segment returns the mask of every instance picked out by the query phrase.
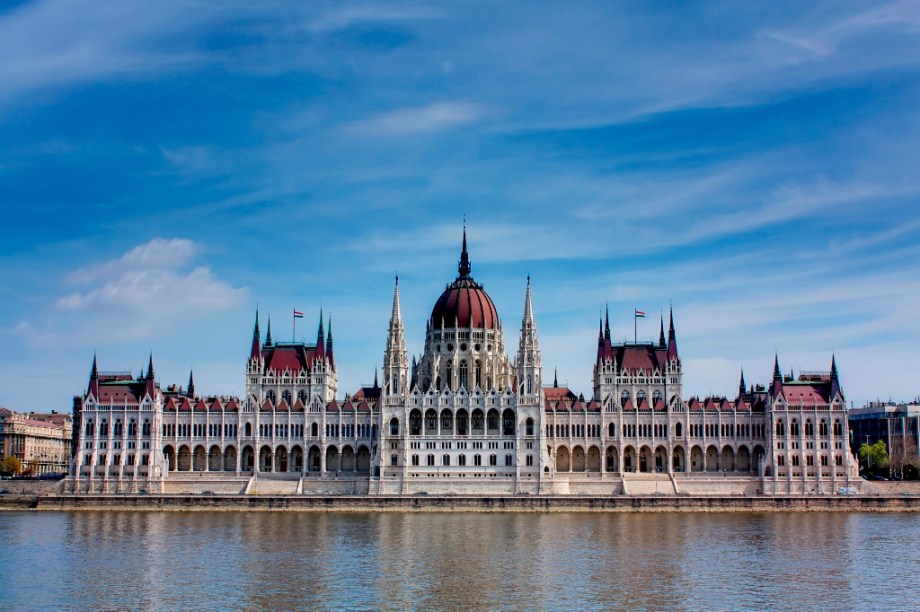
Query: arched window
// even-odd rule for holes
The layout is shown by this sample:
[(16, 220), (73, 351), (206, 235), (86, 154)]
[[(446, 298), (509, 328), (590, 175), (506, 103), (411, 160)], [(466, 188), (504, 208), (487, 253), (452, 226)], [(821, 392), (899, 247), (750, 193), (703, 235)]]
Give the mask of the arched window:
[(515, 416), (512, 410), (505, 410), (502, 419), (502, 423), (503, 435), (508, 436), (515, 434)]
[(621, 406), (625, 406), (625, 405), (630, 399), (630, 395), (629, 391), (625, 390), (623, 390), (620, 395), (620, 400)]
[(475, 384), (477, 388), (481, 388), (482, 384), (482, 368), (480, 360), (475, 360)]
[(460, 362), (459, 369), (459, 388), (469, 389), (468, 372), (468, 366), (465, 360)]
[(488, 430), (497, 430), (499, 426), (498, 422), (499, 420), (498, 412), (495, 410), (490, 410), (487, 416), (487, 422)]
[(835, 436), (839, 436), (843, 435), (842, 427), (841, 422), (838, 418), (834, 423), (833, 430)]
[(820, 422), (819, 427), (819, 435), (823, 436), (827, 436), (828, 434), (828, 428), (826, 420), (822, 419)]
[(94, 425), (94, 421), (90, 419), (86, 422), (85, 431), (85, 435), (88, 436), (92, 436), (95, 430)]
[(311, 426), (311, 436), (314, 437), (319, 437), (318, 434), (318, 423), (312, 423)]
[(137, 434), (137, 426), (136, 421), (135, 419), (131, 419), (129, 423), (128, 430), (128, 435), (131, 436), (136, 436)]
[(681, 421), (676, 423), (675, 432), (677, 437), (681, 437), (682, 435), (682, 425)]
[(526, 388), (525, 393), (530, 394), (534, 393), (533, 392), (533, 379), (531, 374), (528, 374), (526, 378)]
[(266, 394), (266, 399), (268, 399), (270, 403), (274, 404), (275, 402), (275, 398), (276, 396), (274, 391), (273, 390), (269, 390)]
[(781, 420), (777, 420), (776, 425), (776, 435), (779, 436), (783, 436), (785, 435), (785, 431), (784, 422)]
[(439, 375), (436, 379), (435, 385), (435, 389), (438, 391), (442, 390), (441, 389), (441, 378)]
[(637, 406), (642, 403), (642, 401), (646, 399), (647, 395), (645, 390), (638, 390), (636, 396), (636, 402)]
[(150, 423), (149, 419), (145, 419), (142, 429), (142, 435), (145, 436), (149, 436), (150, 434)]
[(808, 436), (813, 436), (814, 434), (814, 426), (811, 420), (812, 419), (807, 419), (805, 425), (805, 435)]
[(410, 435), (421, 435), (422, 421), (422, 416), (420, 411), (416, 409), (416, 410), (411, 411), (409, 419)]
[(100, 424), (100, 430), (99, 435), (102, 436), (107, 436), (109, 431), (107, 419), (103, 419)]
[(446, 365), (446, 377), (445, 386), (447, 390), (452, 390), (452, 364), (449, 360)]
[(616, 433), (615, 423), (611, 422), (608, 426), (608, 437), (615, 437)]
[(438, 425), (437, 420), (437, 413), (433, 410), (428, 410), (426, 413), (425, 424), (426, 434), (437, 433), (437, 429)]
[(248, 422), (246, 422), (244, 430), (246, 438), (247, 437), (251, 437), (252, 435), (252, 424)]
[(302, 389), (298, 391), (298, 398), (303, 404), (307, 403), (307, 391)]
[(394, 454), (391, 454), (391, 464), (392, 466), (396, 466), (398, 462), (398, 456), (396, 453), (392, 453)]
[(453, 416), (450, 410), (445, 410), (441, 412), (440, 420), (441, 432), (451, 432), (453, 428)]
[(790, 434), (793, 436), (798, 436), (799, 434), (799, 425), (796, 418), (791, 421), (790, 428)]
[(461, 466), (466, 466), (466, 455), (459, 455), (458, 458), (458, 465)]
[(450, 455), (445, 453), (442, 457), (442, 465), (445, 466), (450, 466)]
[(475, 410), (472, 415), (471, 426), (474, 431), (483, 429), (483, 413), (479, 410)]
[(528, 418), (526, 421), (526, 426), (525, 424), (526, 430), (525, 429), (527, 437), (528, 436), (533, 436), (534, 434), (534, 422), (532, 418)]
[(653, 403), (656, 404), (662, 399), (662, 395), (661, 391), (656, 389), (653, 393)]
[(394, 416), (390, 421), (390, 436), (399, 436), (399, 420)]
[(122, 423), (120, 419), (116, 419), (114, 427), (114, 432), (112, 433), (116, 436), (121, 436), (123, 433), (123, 428)]
[(427, 456), (427, 465), (430, 466), (434, 466), (435, 464), (435, 457), (432, 453)]
[(282, 393), (282, 397), (284, 401), (290, 405), (291, 401), (291, 392), (288, 390), (284, 390)]
[(413, 454), (411, 458), (411, 462), (413, 466), (418, 466), (419, 464), (419, 455), (415, 454)]

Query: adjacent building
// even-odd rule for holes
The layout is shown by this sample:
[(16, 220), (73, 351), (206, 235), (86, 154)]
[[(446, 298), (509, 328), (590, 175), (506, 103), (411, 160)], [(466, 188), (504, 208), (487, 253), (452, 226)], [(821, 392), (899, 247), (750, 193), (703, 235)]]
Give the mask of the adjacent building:
[(891, 455), (904, 454), (904, 457), (892, 457), (897, 464), (915, 462), (920, 455), (920, 404), (916, 402), (908, 403), (872, 402), (863, 407), (851, 409), (848, 413), (849, 426), (851, 433), (851, 448), (855, 453), (863, 443), (872, 444), (880, 440), (884, 441)]
[(342, 492), (365, 494), (642, 494), (716, 493), (743, 494), (833, 493), (859, 479), (855, 460), (849, 450), (845, 402), (834, 359), (828, 371), (784, 377), (776, 357), (771, 384), (747, 387), (743, 373), (735, 397), (684, 398), (682, 367), (673, 312), (669, 313), (667, 335), (662, 318), (658, 342), (613, 343), (608, 316), (600, 321), (596, 350), (592, 389), (586, 396), (557, 383), (545, 384), (530, 277), (525, 284), (520, 326), (514, 330), (515, 353), (507, 354), (504, 331), (495, 303), (473, 276), (465, 232), (456, 277), (436, 300), (428, 319), (422, 352), (409, 360), (397, 277), (382, 364), (382, 380), (341, 397), (330, 322), (320, 314), (316, 343), (273, 342), (270, 321), (263, 340), (257, 311), (250, 352), (245, 364), (246, 396), (198, 396), (191, 375), (187, 386), (162, 389), (155, 379), (153, 357), (142, 374), (100, 372), (94, 359), (87, 391), (74, 399), (76, 443), (71, 486), (80, 491), (158, 491), (181, 482), (180, 490), (216, 489), (215, 481), (246, 483), (241, 490), (248, 492), (256, 481), (290, 482), (291, 493)]
[(55, 413), (17, 413), (5, 408), (0, 408), (0, 458), (13, 456), (21, 460), (23, 473), (36, 476), (55, 473), (64, 474), (68, 472), (71, 446), (72, 421), (69, 415)]

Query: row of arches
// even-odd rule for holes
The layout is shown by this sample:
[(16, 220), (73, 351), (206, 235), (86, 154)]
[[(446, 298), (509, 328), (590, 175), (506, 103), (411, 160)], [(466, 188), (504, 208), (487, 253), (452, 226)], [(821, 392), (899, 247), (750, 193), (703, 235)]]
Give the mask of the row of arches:
[[(420, 409), (414, 409), (409, 413), (409, 436), (432, 435), (491, 435), (514, 436), (516, 431), (516, 414), (512, 409), (506, 409), (501, 412), (494, 408), (487, 411), (477, 408), (469, 412), (462, 407), (455, 413), (449, 409), (438, 411), (430, 408), (423, 414)], [(390, 435), (399, 435), (399, 420), (394, 417), (390, 422)], [(526, 435), (534, 436), (534, 422), (532, 418), (528, 418), (525, 423)]]
[(222, 449), (217, 445), (212, 445), (208, 451), (203, 444), (195, 446), (181, 445), (177, 449), (170, 445), (163, 447), (163, 453), (169, 472), (209, 471), (248, 472), (355, 472), (366, 473), (370, 471), (371, 452), (367, 445), (362, 444), (356, 448), (350, 445), (328, 446), (325, 452), (317, 445), (310, 446), (306, 451), (299, 444), (291, 447), (279, 446), (273, 450), (271, 446), (263, 445), (257, 453), (252, 445), (245, 445), (239, 453), (234, 445)]
[(600, 448), (593, 445), (584, 448), (577, 444), (570, 449), (563, 445), (555, 448), (555, 472), (704, 472), (747, 472), (756, 471), (765, 452), (762, 446), (756, 445), (752, 451), (743, 444), (736, 449), (727, 445), (720, 449), (713, 445), (704, 448), (696, 445), (691, 448), (689, 456), (681, 445), (669, 449), (662, 445), (653, 448), (646, 445), (637, 448), (631, 445), (624, 446), (621, 452), (616, 446), (608, 446), (604, 454), (604, 460), (602, 465)]

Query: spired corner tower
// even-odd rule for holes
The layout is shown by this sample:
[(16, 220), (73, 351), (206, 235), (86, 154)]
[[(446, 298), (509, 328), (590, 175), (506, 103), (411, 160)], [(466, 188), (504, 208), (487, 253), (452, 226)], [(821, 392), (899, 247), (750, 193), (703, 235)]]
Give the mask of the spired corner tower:
[(413, 359), (410, 375), (400, 307), (399, 286), (397, 277), (384, 361), (384, 387), (382, 391), (380, 431), (382, 435), (376, 481), (370, 485), (374, 493), (481, 493), (538, 492), (545, 459), (541, 456), (542, 370), (528, 277), (518, 354), (513, 362), (506, 356), (502, 325), (492, 299), (472, 277), (465, 228), (457, 276), (436, 301), (426, 326), (425, 348), (418, 360)]

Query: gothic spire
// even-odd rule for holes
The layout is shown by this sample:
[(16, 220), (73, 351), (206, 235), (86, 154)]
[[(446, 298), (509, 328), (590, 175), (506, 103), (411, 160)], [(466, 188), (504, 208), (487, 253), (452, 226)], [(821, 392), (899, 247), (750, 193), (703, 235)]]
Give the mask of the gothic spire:
[(604, 338), (606, 341), (610, 341), (611, 335), (610, 335), (609, 312), (609, 304), (605, 304), (605, 319), (604, 334)]
[(838, 372), (835, 359), (835, 355), (832, 354), (832, 361), (830, 373), (831, 380), (838, 380)]
[(660, 319), (660, 324), (659, 347), (664, 349), (666, 346), (664, 331), (663, 320), (663, 313)]
[(394, 325), (398, 325), (401, 329), (402, 325), (401, 310), (399, 290), (399, 280), (397, 274), (395, 278), (395, 283), (390, 324), (392, 330)]
[(146, 379), (150, 380), (154, 380), (154, 367), (153, 362), (152, 351), (151, 351), (148, 364), (148, 368), (146, 376)]
[(604, 340), (603, 335), (603, 317), (599, 315), (599, 326), (598, 341), (599, 345), (602, 345)]
[(259, 312), (257, 306), (256, 310), (255, 321), (254, 325), (250, 358), (256, 358), (260, 356), (261, 344), (259, 321)]
[(330, 363), (334, 363), (333, 350), (333, 340), (332, 331), (331, 312), (328, 317), (328, 331), (326, 339), (326, 356)]
[(94, 354), (88, 390), (88, 394), (92, 394), (98, 401), (99, 391), (99, 376), (97, 364), (97, 357), (95, 351)]
[(523, 326), (528, 329), (535, 329), (535, 323), (533, 313), (531, 288), (530, 281), (530, 277), (528, 274), (525, 296), (525, 301), (523, 319)]
[(325, 355), (325, 336), (323, 314), (322, 308), (320, 309), (316, 345), (316, 358), (322, 359)]
[(554, 388), (558, 388), (558, 381), (557, 370), (558, 369), (554, 368), (554, 377), (553, 386)]
[(460, 278), (470, 278), (471, 266), (467, 249), (466, 225), (464, 220), (462, 250), (458, 269)]
[(669, 359), (679, 359), (676, 339), (676, 335), (673, 316), (673, 307), (669, 307), (669, 321), (668, 344), (668, 355)]
[(195, 399), (195, 388), (193, 374), (193, 370), (190, 369), (190, 374), (189, 378), (187, 394), (189, 398)]
[(265, 343), (265, 347), (269, 347), (269, 348), (273, 346), (271, 331), (271, 320), (269, 314), (267, 322), (267, 330)]
[(782, 374), (778, 362), (778, 354), (775, 354), (774, 368), (773, 375), (773, 380), (782, 380)]
[(746, 390), (746, 385), (744, 377), (743, 368), (741, 370), (739, 386), (739, 397), (743, 396), (745, 394)]

